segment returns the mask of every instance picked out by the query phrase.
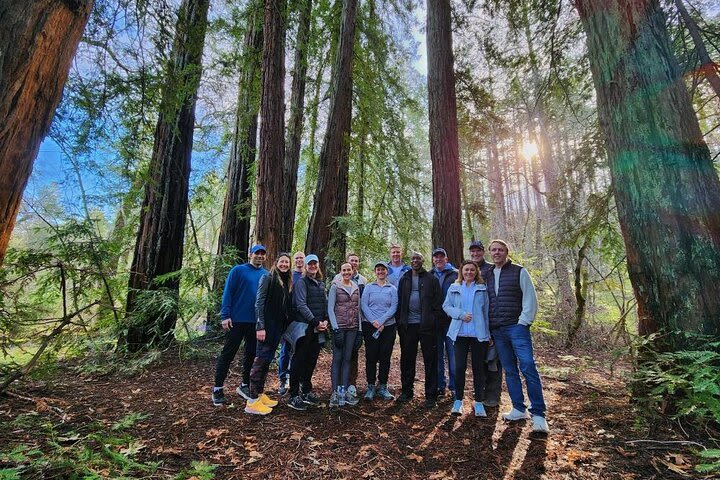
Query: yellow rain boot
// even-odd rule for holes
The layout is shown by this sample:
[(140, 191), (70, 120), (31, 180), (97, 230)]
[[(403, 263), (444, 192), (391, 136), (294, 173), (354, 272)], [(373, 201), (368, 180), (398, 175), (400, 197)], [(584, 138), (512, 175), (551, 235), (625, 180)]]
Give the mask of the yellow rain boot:
[(250, 414), (265, 415), (271, 413), (272, 409), (265, 405), (259, 398), (255, 400), (248, 400), (245, 408), (245, 412)]

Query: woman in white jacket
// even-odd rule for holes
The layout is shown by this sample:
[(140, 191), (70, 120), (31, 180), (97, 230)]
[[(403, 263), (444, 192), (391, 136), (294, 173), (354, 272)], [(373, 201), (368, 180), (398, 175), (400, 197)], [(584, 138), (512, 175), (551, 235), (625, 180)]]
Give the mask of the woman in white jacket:
[(462, 263), (461, 274), (456, 282), (449, 287), (442, 309), (452, 318), (447, 335), (454, 343), (455, 350), (455, 399), (451, 413), (459, 415), (463, 412), (463, 400), (468, 351), (471, 355), (474, 389), (474, 412), (477, 417), (487, 417), (483, 404), (485, 394), (484, 390), (486, 370), (485, 358), (491, 342), (488, 313), (489, 305), (487, 290), (479, 270), (473, 261), (467, 260)]

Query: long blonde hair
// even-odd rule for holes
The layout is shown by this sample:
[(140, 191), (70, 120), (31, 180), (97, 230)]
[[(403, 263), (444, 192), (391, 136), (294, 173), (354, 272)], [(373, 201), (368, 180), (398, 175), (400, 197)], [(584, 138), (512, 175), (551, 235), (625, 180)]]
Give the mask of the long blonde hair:
[(462, 284), (464, 280), (462, 275), (462, 271), (465, 265), (472, 264), (475, 269), (475, 274), (474, 283), (479, 284), (484, 284), (485, 282), (482, 276), (479, 268), (475, 262), (471, 260), (466, 259), (462, 263), (460, 268), (458, 277), (455, 283)]

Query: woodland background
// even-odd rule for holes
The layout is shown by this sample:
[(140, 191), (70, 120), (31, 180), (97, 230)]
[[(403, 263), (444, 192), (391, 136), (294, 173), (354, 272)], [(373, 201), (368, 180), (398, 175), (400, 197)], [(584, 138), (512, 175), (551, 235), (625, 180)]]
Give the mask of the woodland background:
[[(347, 251), (359, 253), (366, 276), (373, 261), (387, 258), (390, 242), (428, 254), (433, 246), (445, 246), (453, 263), (460, 263), (471, 240), (507, 239), (513, 259), (528, 267), (538, 289), (541, 311), (533, 328), (539, 343), (551, 352), (570, 352), (570, 359), (596, 358), (611, 369), (621, 365), (633, 417), (678, 422), (695, 457), (682, 472), (720, 470), (720, 451), (716, 449), (720, 404), (720, 189), (717, 160), (720, 155), (720, 11), (714, 1), (577, 1), (493, 0), (434, 1), (394, 0), (157, 0), (0, 1), (0, 235), (0, 393), (32, 400), (22, 390), (72, 372), (93, 379), (153, 371), (168, 352), (207, 364), (217, 348), (219, 299), (226, 274), (255, 241), (267, 245), (270, 260), (283, 249), (319, 254), (326, 272), (334, 274)], [(8, 472), (44, 472), (26, 445), (12, 445), (0, 458)], [(63, 457), (44, 450), (44, 459)]]

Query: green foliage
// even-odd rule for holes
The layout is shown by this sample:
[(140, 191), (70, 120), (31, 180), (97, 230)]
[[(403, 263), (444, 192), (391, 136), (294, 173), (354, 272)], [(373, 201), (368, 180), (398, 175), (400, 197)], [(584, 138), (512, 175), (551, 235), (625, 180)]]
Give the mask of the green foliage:
[(191, 461), (191, 468), (184, 470), (175, 477), (176, 480), (187, 480), (191, 479), (206, 480), (213, 480), (215, 477), (214, 471), (216, 466), (204, 461)]
[(699, 452), (698, 455), (701, 458), (700, 463), (697, 464), (695, 468), (699, 473), (707, 474), (720, 472), (720, 449), (706, 449), (706, 450)]
[(68, 431), (63, 423), (56, 425), (36, 415), (26, 415), (18, 417), (14, 423), (14, 428), (32, 429), (43, 436), (45, 440), (41, 445), (17, 444), (0, 453), (0, 463), (10, 467), (0, 470), (0, 478), (66, 478), (70, 479), (135, 478), (154, 474), (159, 466), (158, 462), (141, 462), (135, 458), (145, 445), (125, 432), (138, 420), (148, 416), (134, 413), (113, 425), (109, 432), (104, 424), (96, 423), (84, 425), (77, 429)]
[(670, 413), (675, 417), (683, 417), (700, 424), (710, 422), (720, 423), (720, 342), (712, 342), (701, 337), (693, 336), (695, 348), (674, 352), (660, 352), (652, 350), (652, 345), (659, 340), (660, 336), (655, 336), (644, 342), (641, 348), (642, 362), (638, 365), (633, 378), (635, 391), (641, 393), (636, 399), (654, 411)]

